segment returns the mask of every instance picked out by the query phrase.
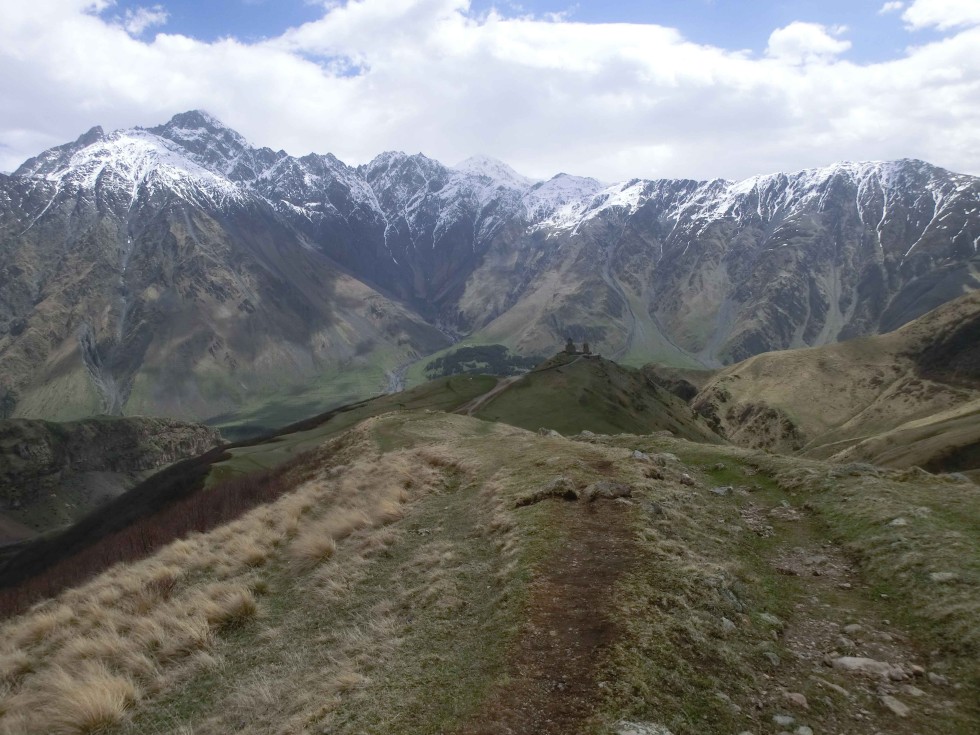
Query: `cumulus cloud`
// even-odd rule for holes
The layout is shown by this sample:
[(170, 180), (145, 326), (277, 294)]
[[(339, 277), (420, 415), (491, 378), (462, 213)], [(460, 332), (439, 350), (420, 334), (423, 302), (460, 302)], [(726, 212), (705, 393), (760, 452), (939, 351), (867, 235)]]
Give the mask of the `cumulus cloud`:
[(846, 31), (844, 26), (828, 27), (820, 24), (797, 21), (776, 30), (770, 35), (766, 52), (768, 56), (794, 64), (817, 63), (826, 62), (845, 52), (851, 47), (851, 42), (836, 38)]
[(139, 36), (150, 27), (164, 25), (169, 18), (169, 14), (160, 4), (150, 7), (140, 7), (133, 9), (126, 9), (119, 23), (127, 32), (134, 36)]
[(0, 98), (5, 101), (0, 127), (0, 170), (9, 170), (46, 147), (70, 140), (97, 123), (109, 128), (156, 124), (190, 108), (205, 108), (256, 143), (296, 154), (331, 152), (351, 164), (365, 162), (383, 150), (420, 151), (449, 163), (480, 152), (502, 158), (524, 174), (545, 178), (561, 170), (615, 181), (636, 176), (734, 177), (827, 164), (832, 161), (918, 157), (961, 171), (980, 173), (980, 112), (975, 99), (980, 77), (980, 28), (963, 28), (887, 62), (860, 64), (847, 61), (844, 29), (797, 22), (773, 32), (764, 56), (692, 43), (675, 29), (655, 25), (574, 23), (566, 19), (471, 12), (468, 0), (365, 0), (326, 4), (320, 19), (256, 44), (224, 39), (209, 43), (165, 32), (145, 40), (94, 11), (91, 0), (35, 0), (30, 3), (0, 3)]
[(879, 10), (877, 14), (886, 14), (898, 11), (904, 9), (905, 3), (900, 0), (893, 0), (884, 3)]
[(927, 28), (936, 28), (940, 30), (947, 30), (960, 27), (980, 25), (980, 0), (914, 0), (904, 12), (902, 18), (910, 29), (917, 30)]

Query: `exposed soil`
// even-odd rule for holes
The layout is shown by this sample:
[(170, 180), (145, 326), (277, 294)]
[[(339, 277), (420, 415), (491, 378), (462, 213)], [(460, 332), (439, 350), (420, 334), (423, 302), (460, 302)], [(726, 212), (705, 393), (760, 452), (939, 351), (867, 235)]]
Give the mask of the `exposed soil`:
[(458, 732), (462, 735), (573, 735), (584, 730), (600, 700), (596, 676), (605, 653), (617, 636), (616, 626), (602, 612), (617, 580), (634, 562), (632, 535), (626, 520), (628, 507), (616, 501), (600, 501), (596, 503), (548, 501), (551, 505), (551, 522), (568, 533), (565, 549), (544, 563), (532, 585), (526, 622), (510, 657), (507, 682), (492, 694), (476, 716)]

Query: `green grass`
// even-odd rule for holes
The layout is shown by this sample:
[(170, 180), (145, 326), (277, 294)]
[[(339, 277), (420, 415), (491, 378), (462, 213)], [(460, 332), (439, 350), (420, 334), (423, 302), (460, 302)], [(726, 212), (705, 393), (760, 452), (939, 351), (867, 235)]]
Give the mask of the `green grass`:
[[(820, 600), (829, 607), (811, 606), (807, 615), (827, 615), (832, 622), (888, 619), (940, 657), (933, 662), (963, 686), (943, 694), (958, 701), (958, 713), (925, 727), (929, 716), (913, 705), (921, 731), (972, 733), (980, 712), (968, 693), (977, 691), (978, 597), (980, 488), (924, 477), (908, 482), (895, 473), (888, 477), (827, 479), (830, 466), (728, 447), (714, 447), (661, 438), (620, 436), (601, 440), (604, 444), (649, 452), (672, 451), (702, 486), (680, 496), (665, 489), (643, 495), (640, 504), (655, 502), (660, 514), (636, 516), (636, 530), (644, 565), (624, 581), (615, 599), (626, 635), (614, 651), (603, 677), (618, 684), (607, 693), (606, 718), (664, 723), (676, 735), (764, 729), (769, 724), (767, 711), (756, 714), (752, 702), (772, 687), (771, 674), (787, 687), (785, 662), (775, 675), (762, 652), (769, 651), (790, 664), (794, 658), (781, 639), (773, 641), (759, 614), (766, 611), (792, 623), (815, 591), (806, 578), (778, 574), (771, 561), (795, 547), (820, 549), (825, 542), (841, 543), (863, 581), (850, 590), (827, 585)], [(789, 505), (803, 513), (799, 521), (773, 523), (773, 536), (730, 532), (748, 504), (766, 509)], [(803, 722), (835, 717), (850, 704), (808, 678), (795, 684), (811, 703)], [(916, 520), (917, 530), (886, 525), (895, 517), (926, 507), (932, 509)], [(706, 490), (719, 484), (752, 488), (748, 495), (712, 496)], [(959, 575), (959, 583), (940, 585), (928, 581), (928, 571), (950, 570)], [(737, 623), (737, 630), (725, 636), (717, 626), (722, 614)], [(740, 715), (719, 693), (742, 707)], [(750, 724), (744, 716), (763, 718)]]
[[(755, 694), (767, 666), (761, 652), (770, 651), (785, 659), (787, 653), (769, 635), (770, 627), (758, 617), (764, 611), (786, 620), (801, 592), (797, 581), (777, 574), (768, 563), (769, 554), (786, 538), (732, 533), (743, 498), (707, 496), (705, 489), (690, 494), (664, 491), (645, 492), (640, 503), (653, 502), (668, 509), (665, 516), (636, 515), (635, 520), (640, 556), (648, 561), (624, 580), (617, 593), (618, 618), (625, 629), (624, 638), (614, 651), (603, 678), (616, 682), (605, 704), (609, 719), (621, 718), (662, 723), (676, 733), (736, 732), (747, 728), (745, 714), (734, 709), (731, 702), (744, 702)], [(780, 492), (774, 482), (758, 475), (747, 478), (740, 463), (723, 453), (686, 444), (692, 451), (680, 453), (676, 443), (665, 444), (645, 437), (611, 438), (608, 443), (651, 452), (667, 450), (678, 453), (688, 471), (700, 476), (705, 486), (754, 483), (760, 486), (751, 499)], [(727, 636), (719, 633), (722, 616), (738, 622), (738, 631)], [(723, 459), (725, 468), (713, 467)]]
[(432, 381), (405, 392), (379, 397), (352, 410), (339, 413), (324, 423), (311, 429), (278, 436), (271, 441), (230, 450), (231, 459), (215, 464), (212, 468), (209, 483), (215, 482), (230, 476), (273, 467), (305, 451), (320, 445), (327, 439), (353, 426), (366, 418), (393, 411), (414, 410), (451, 411), (491, 389), (496, 383), (496, 379), (489, 376), (453, 376)]
[[(371, 436), (388, 451), (424, 449), (447, 438), (452, 447), (435, 456), (456, 456), (463, 465), (441, 465), (440, 487), (410, 505), (406, 516), (377, 532), (390, 534), (390, 544), (362, 547), (359, 534), (342, 543), (319, 577), (342, 580), (342, 592), (323, 594), (313, 576), (301, 574), (280, 558), (251, 573), (251, 587), (262, 590), (259, 619), (220, 637), (213, 652), (222, 660), (218, 669), (203, 669), (187, 683), (148, 703), (122, 733), (165, 733), (193, 724), (195, 731), (210, 732), (237, 729), (272, 730), (302, 725), (294, 717), (307, 689), (315, 699), (314, 714), (303, 721), (315, 731), (432, 734), (447, 732), (468, 719), (506, 676), (507, 655), (519, 632), (534, 567), (555, 555), (565, 542), (562, 529), (551, 525), (547, 503), (512, 514), (514, 527), (495, 529), (490, 524), (524, 484), (550, 477), (548, 446), (530, 447), (512, 437), (493, 437), (494, 427), (464, 418), (408, 413), (385, 416)], [(350, 686), (334, 697), (324, 684), (340, 670), (348, 671)], [(242, 699), (242, 691), (269, 698), (269, 703)], [(518, 541), (512, 552), (507, 538)], [(517, 467), (522, 457), (530, 466)]]
[(207, 422), (222, 431), (223, 435), (232, 440), (271, 432), (278, 428), (339, 406), (381, 394), (385, 381), (384, 369), (376, 364), (352, 370), (334, 371), (321, 375), (310, 385), (290, 388), (259, 396), (246, 401), (233, 415), (215, 417)]
[(710, 440), (711, 433), (694, 419), (686, 405), (674, 396), (651, 387), (640, 372), (602, 359), (576, 359), (561, 355), (534, 371), (530, 372), (474, 414), (487, 421), (499, 421), (531, 430), (546, 428), (568, 435), (587, 429), (596, 433), (613, 434), (624, 432), (639, 434), (660, 430), (670, 430), (680, 435)]

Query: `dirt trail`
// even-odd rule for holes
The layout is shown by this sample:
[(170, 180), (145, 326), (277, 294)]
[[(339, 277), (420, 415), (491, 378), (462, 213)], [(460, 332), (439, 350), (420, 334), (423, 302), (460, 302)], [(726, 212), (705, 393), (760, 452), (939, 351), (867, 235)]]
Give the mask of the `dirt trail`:
[(509, 387), (522, 376), (515, 376), (500, 379), (496, 385), (489, 391), (468, 402), (454, 412), (468, 416), (472, 416), (474, 412), (482, 408), (494, 398)]
[[(743, 522), (758, 531), (771, 523), (782, 542), (772, 548), (767, 561), (778, 574), (801, 579), (804, 589), (778, 638), (785, 655), (773, 659), (767, 686), (759, 690), (753, 707), (766, 720), (777, 714), (795, 719), (790, 731), (804, 724), (816, 732), (914, 734), (950, 732), (949, 725), (965, 716), (950, 695), (954, 693), (944, 681), (925, 674), (932, 670), (929, 653), (889, 618), (887, 599), (873, 599), (864, 580), (839, 547), (821, 538), (808, 512), (784, 507), (751, 503), (741, 509)], [(845, 670), (837, 664), (844, 657), (870, 659), (888, 668), (887, 674)], [(794, 703), (790, 693), (803, 693), (810, 704), (802, 707)]]
[(572, 735), (585, 730), (597, 705), (599, 691), (595, 676), (604, 654), (616, 637), (616, 627), (603, 613), (616, 581), (634, 560), (632, 536), (626, 521), (629, 507), (609, 500), (592, 503), (552, 503), (551, 523), (567, 531), (567, 546), (544, 564), (532, 586), (526, 622), (510, 658), (507, 683), (492, 695), (469, 724), (461, 729), (458, 735), (503, 735), (507, 734)]

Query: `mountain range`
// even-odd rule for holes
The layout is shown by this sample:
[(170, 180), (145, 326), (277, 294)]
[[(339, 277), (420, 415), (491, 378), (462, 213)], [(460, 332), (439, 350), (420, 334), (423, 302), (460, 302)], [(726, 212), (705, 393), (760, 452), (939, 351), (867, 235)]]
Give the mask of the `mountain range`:
[(72, 419), (98, 412), (205, 418), (252, 416), (270, 422), (311, 412), (311, 407), (401, 387), (407, 367), (456, 344), (501, 344), (522, 355), (549, 354), (568, 336), (624, 363), (639, 364), (655, 360), (681, 367), (719, 367), (768, 351), (820, 345), (893, 330), (980, 284), (980, 180), (912, 160), (835, 164), (822, 169), (758, 176), (740, 182), (636, 179), (611, 185), (567, 174), (535, 182), (496, 160), (477, 156), (451, 168), (421, 154), (385, 153), (355, 168), (329, 154), (300, 157), (256, 147), (206, 113), (191, 110), (162, 125), (107, 133), (95, 127), (74, 142), (43, 152), (0, 180), (0, 385), (13, 416)]

